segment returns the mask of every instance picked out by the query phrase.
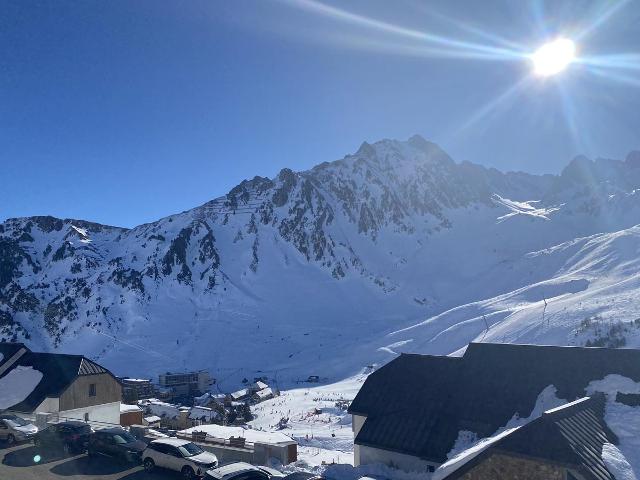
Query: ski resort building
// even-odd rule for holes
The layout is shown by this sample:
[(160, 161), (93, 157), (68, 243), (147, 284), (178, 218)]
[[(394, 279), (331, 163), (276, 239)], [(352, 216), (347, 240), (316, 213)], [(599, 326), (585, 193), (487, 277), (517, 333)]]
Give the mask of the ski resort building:
[(86, 421), (98, 425), (120, 425), (121, 385), (110, 371), (83, 356), (33, 352), (21, 343), (0, 343), (0, 409), (32, 418), (42, 424), (49, 421), (76, 420)]
[(125, 377), (119, 379), (122, 386), (123, 394), (122, 392), (123, 401), (132, 404), (138, 401), (138, 400), (152, 398), (156, 396), (155, 388), (149, 379), (141, 379)]
[[(462, 357), (403, 354), (370, 375), (348, 409), (353, 419), (355, 465), (380, 463), (408, 471), (434, 471), (464, 447), (465, 440), (490, 438), (506, 428), (533, 420), (545, 411), (587, 396), (589, 385), (610, 375), (618, 375), (640, 383), (640, 350), (500, 344), (471, 343)], [(534, 453), (535, 441), (529, 443), (528, 455)], [(539, 438), (537, 442), (543, 444), (545, 440)]]
[(169, 372), (161, 374), (158, 379), (161, 387), (170, 389), (174, 396), (201, 395), (208, 390), (214, 381), (206, 370), (200, 370), (196, 372), (178, 373), (173, 373)]
[(600, 395), (593, 397), (586, 397), (566, 405), (544, 412), (542, 416), (523, 426), (508, 429), (478, 446), (453, 457), (439, 468), (432, 480), (478, 480), (500, 478), (525, 478), (529, 480), (615, 480), (601, 455), (604, 445), (617, 443), (617, 438), (605, 423), (603, 418), (605, 405), (604, 396)]

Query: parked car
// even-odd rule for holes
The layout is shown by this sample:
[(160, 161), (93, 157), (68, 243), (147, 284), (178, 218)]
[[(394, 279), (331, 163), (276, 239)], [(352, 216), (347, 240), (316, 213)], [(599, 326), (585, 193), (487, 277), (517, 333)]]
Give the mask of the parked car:
[(146, 443), (137, 439), (123, 428), (117, 427), (98, 430), (90, 435), (87, 450), (89, 456), (93, 456), (102, 455), (117, 458), (129, 462), (138, 464), (142, 462), (142, 454), (146, 447)]
[(143, 464), (146, 471), (151, 471), (156, 467), (164, 468), (180, 472), (185, 479), (191, 479), (203, 477), (206, 471), (217, 466), (218, 460), (214, 454), (205, 451), (196, 444), (189, 441), (176, 438), (164, 438), (151, 441), (143, 453)]
[(85, 452), (89, 442), (89, 438), (92, 430), (89, 424), (78, 421), (67, 421), (49, 425), (44, 429), (39, 431), (33, 438), (34, 444), (38, 446), (53, 448), (60, 448), (66, 453), (81, 453)]
[(0, 439), (5, 441), (9, 446), (19, 441), (31, 440), (38, 431), (37, 427), (26, 420), (15, 415), (0, 415)]
[(206, 472), (206, 480), (267, 480), (271, 479), (278, 480), (284, 477), (282, 473), (272, 468), (260, 466), (256, 466), (243, 462), (235, 462), (217, 468), (211, 469)]

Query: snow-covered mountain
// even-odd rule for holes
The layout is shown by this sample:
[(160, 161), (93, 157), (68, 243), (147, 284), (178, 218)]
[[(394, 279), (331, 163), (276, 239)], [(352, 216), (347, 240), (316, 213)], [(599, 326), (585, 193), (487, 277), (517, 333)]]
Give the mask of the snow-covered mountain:
[(153, 374), (167, 369), (208, 368), (224, 382), (263, 373), (285, 383), (314, 374), (330, 377), (347, 376), (370, 364), (385, 361), (398, 352), (453, 353), (473, 340), (567, 344), (640, 345), (640, 226), (640, 152), (631, 153), (625, 161), (575, 158), (559, 176), (503, 172), (466, 162), (456, 163), (436, 145), (416, 136), (405, 142), (389, 140), (363, 145), (354, 155), (298, 173), (284, 168), (275, 179), (256, 177), (235, 187), (226, 195), (194, 209), (128, 230), (79, 220), (38, 217), (11, 219), (0, 225), (0, 338), (23, 340), (36, 348), (86, 353), (121, 374)]

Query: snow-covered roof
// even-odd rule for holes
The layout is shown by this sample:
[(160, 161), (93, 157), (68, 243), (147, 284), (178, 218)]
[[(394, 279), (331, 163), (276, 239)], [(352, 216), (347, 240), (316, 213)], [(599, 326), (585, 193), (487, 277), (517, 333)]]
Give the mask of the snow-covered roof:
[(149, 411), (155, 415), (162, 417), (174, 418), (178, 416), (180, 411), (181, 407), (177, 405), (171, 404), (157, 400), (149, 401), (143, 403)]
[(273, 392), (271, 388), (265, 388), (261, 390), (255, 393), (261, 399), (263, 399), (273, 395)]
[(463, 478), (471, 469), (485, 461), (495, 451), (512, 455), (536, 458), (542, 461), (571, 465), (575, 469), (584, 473), (585, 477), (597, 480), (612, 480), (603, 457), (604, 446), (615, 439), (605, 424), (603, 417), (605, 408), (604, 395), (598, 395), (593, 397), (586, 397), (546, 411), (539, 417), (520, 426), (502, 429), (490, 437), (481, 440), (452, 458), (440, 466), (433, 475), (432, 480), (454, 479)]
[(160, 420), (162, 419), (158, 416), (146, 416), (148, 417), (144, 417), (144, 421), (145, 421), (148, 423), (154, 423), (162, 421)]
[(230, 394), (233, 399), (240, 399), (245, 397), (249, 395), (249, 390), (247, 389), (241, 389), (241, 390), (234, 392), (233, 392)]
[(247, 429), (240, 427), (222, 426), (220, 425), (211, 424), (207, 425), (202, 425), (194, 427), (181, 431), (180, 433), (190, 435), (193, 431), (202, 432), (206, 432), (208, 436), (220, 439), (228, 439), (231, 437), (240, 437), (245, 438), (247, 442), (253, 443), (282, 444), (290, 444), (295, 442), (292, 438), (280, 432), (268, 432), (251, 429)]
[(120, 413), (138, 412), (142, 411), (141, 408), (136, 405), (132, 405), (121, 403), (120, 406)]
[(515, 427), (504, 431), (491, 437), (481, 440), (473, 446), (463, 451), (440, 466), (434, 473), (431, 480), (441, 480), (460, 468), (492, 445), (508, 435), (509, 435), (520, 427)]
[(256, 389), (262, 390), (269, 387), (269, 385), (264, 382), (260, 381), (255, 382)]
[[(623, 374), (635, 381), (640, 381), (640, 350), (480, 343), (471, 343), (462, 357), (428, 355), (402, 354), (369, 376), (349, 408), (350, 413), (369, 417), (355, 438), (355, 443), (399, 452), (440, 462), (445, 462), (458, 437), (460, 426), (467, 422), (480, 421), (489, 432), (516, 425), (506, 425), (516, 414), (526, 417), (540, 392), (552, 384), (566, 402), (583, 395), (588, 384), (611, 373)], [(540, 413), (557, 405), (541, 403)], [(407, 428), (418, 420), (425, 428), (417, 429)], [(420, 405), (419, 409), (410, 409), (409, 405)], [(447, 418), (447, 422), (439, 422), (438, 418)], [(507, 390), (510, 395), (502, 395)]]
[(210, 420), (219, 418), (220, 414), (216, 411), (211, 408), (195, 406), (190, 409), (189, 414), (189, 418), (194, 419), (205, 419)]

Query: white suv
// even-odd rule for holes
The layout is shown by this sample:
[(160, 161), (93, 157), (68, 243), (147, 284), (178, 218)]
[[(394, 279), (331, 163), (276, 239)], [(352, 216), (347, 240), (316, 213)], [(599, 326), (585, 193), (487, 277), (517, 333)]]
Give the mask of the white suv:
[(155, 440), (149, 443), (142, 456), (145, 470), (149, 472), (155, 468), (156, 466), (180, 472), (185, 479), (190, 480), (198, 477), (202, 477), (207, 470), (216, 467), (218, 463), (217, 457), (213, 454), (205, 451), (197, 445), (189, 441), (175, 438), (164, 438)]
[(279, 480), (285, 477), (282, 473), (274, 469), (263, 466), (256, 466), (243, 462), (236, 462), (206, 471), (205, 480)]
[(0, 415), (0, 439), (4, 440), (8, 445), (12, 445), (17, 441), (31, 440), (35, 436), (39, 429), (34, 425), (18, 416), (12, 415)]

